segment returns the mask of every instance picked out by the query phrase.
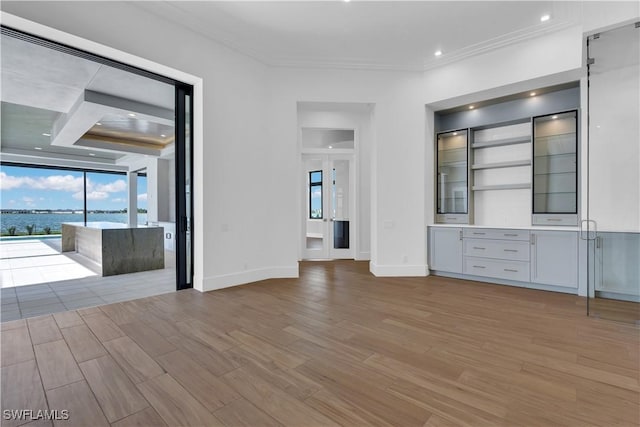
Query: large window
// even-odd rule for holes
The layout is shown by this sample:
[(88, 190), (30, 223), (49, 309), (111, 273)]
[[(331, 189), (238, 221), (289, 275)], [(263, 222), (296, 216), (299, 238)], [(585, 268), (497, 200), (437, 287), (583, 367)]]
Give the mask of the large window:
[(127, 223), (127, 180), (126, 175), (103, 172), (86, 172), (86, 179), (87, 184), (86, 196), (87, 218), (87, 222), (112, 222)]
[(321, 170), (316, 171), (309, 171), (309, 219), (323, 219), (322, 205), (323, 207), (322, 192), (322, 183), (323, 179)]
[(138, 173), (137, 178), (137, 191), (138, 223), (143, 225), (147, 224), (147, 176), (140, 173)]
[[(87, 171), (83, 170), (46, 167), (34, 167), (10, 164), (0, 164), (0, 183), (1, 187), (0, 200), (1, 209), (0, 224), (1, 235), (37, 235), (60, 234), (62, 222), (75, 222), (94, 221), (127, 223), (127, 182), (125, 173)], [(138, 188), (145, 193), (139, 194), (138, 222), (146, 223), (146, 200), (140, 200), (146, 198), (146, 177), (140, 175)]]

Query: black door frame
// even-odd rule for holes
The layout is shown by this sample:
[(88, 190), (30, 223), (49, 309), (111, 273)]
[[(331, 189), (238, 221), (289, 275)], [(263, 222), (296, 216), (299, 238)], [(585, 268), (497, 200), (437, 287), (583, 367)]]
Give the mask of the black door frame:
[[(176, 211), (176, 290), (193, 287), (194, 266), (193, 239), (192, 227), (193, 221), (193, 105), (193, 85), (188, 84), (159, 74), (87, 51), (13, 28), (3, 24), (0, 27), (1, 35), (15, 38), (102, 64), (175, 86), (175, 135)], [(186, 174), (188, 174), (189, 192), (189, 201), (186, 200)], [(184, 146), (188, 142), (188, 149)], [(187, 107), (189, 112), (187, 117)]]
[(182, 196), (176, 198), (176, 240), (177, 244), (176, 255), (176, 283), (179, 290), (193, 287), (193, 272), (194, 268), (193, 245), (193, 141), (193, 86), (180, 83), (176, 83), (175, 122), (175, 161), (176, 193)]

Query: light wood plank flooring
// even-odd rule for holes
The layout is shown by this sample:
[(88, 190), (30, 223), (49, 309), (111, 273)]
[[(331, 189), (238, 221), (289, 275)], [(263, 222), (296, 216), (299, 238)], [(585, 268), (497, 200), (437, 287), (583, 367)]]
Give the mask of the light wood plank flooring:
[[(368, 273), (368, 263), (339, 261), (333, 262), (302, 263), (300, 279), (272, 280), (203, 294), (190, 290), (2, 324), (2, 409), (69, 410), (69, 421), (56, 421), (54, 425), (102, 426), (160, 425), (293, 426), (373, 425), (384, 426), (587, 426), (640, 425), (639, 345), (640, 331), (636, 326), (587, 317), (583, 297), (442, 278), (376, 278)], [(29, 419), (2, 422), (9, 427), (29, 423)]]

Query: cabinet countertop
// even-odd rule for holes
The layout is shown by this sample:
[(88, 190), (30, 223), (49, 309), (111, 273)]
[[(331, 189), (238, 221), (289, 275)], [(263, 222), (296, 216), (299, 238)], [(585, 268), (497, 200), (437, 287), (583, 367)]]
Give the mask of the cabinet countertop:
[(579, 231), (579, 227), (575, 226), (523, 226), (481, 225), (457, 224), (428, 224), (427, 227), (457, 228), (467, 228), (490, 229), (505, 229), (520, 230), (543, 231)]

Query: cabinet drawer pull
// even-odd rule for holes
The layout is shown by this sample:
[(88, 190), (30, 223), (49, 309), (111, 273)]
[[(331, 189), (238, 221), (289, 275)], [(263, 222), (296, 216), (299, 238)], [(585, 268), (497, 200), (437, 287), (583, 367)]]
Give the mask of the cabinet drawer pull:
[(558, 222), (558, 221), (562, 221), (562, 219), (560, 218), (547, 218), (547, 221)]
[(512, 249), (504, 249), (505, 252), (518, 252), (518, 250)]
[(504, 271), (509, 272), (518, 272), (518, 270), (512, 269), (504, 269)]
[(473, 268), (477, 268), (484, 269), (487, 267), (483, 266), (473, 265)]
[(518, 235), (519, 234), (511, 233), (504, 233), (504, 236), (507, 237), (517, 237)]
[(484, 235), (487, 233), (481, 232), (473, 232), (474, 235)]
[(476, 250), (484, 250), (487, 248), (481, 247), (475, 247), (474, 245), (473, 249)]

